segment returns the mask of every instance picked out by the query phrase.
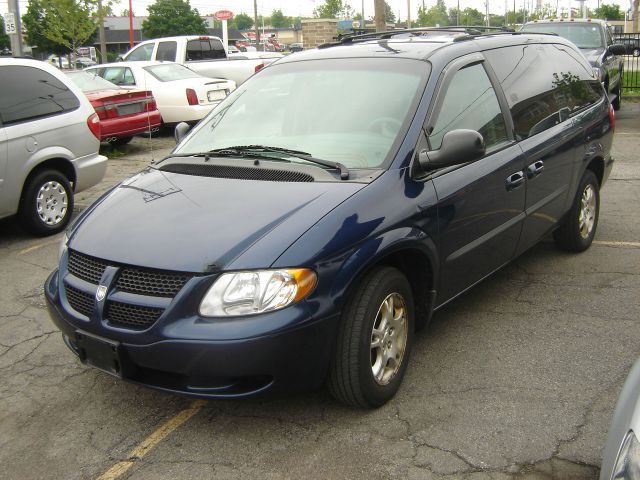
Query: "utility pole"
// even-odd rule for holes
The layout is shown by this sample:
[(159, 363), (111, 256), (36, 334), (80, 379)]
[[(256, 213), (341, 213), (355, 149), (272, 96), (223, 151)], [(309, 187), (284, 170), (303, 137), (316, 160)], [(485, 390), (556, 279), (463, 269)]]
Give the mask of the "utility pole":
[(257, 0), (254, 0), (254, 24), (256, 43), (256, 50), (261, 50), (259, 49), (260, 43), (260, 34), (258, 20)]
[(102, 9), (102, 0), (98, 0), (98, 7), (100, 14), (99, 34), (100, 50), (100, 63), (107, 63), (108, 61), (107, 57), (106, 38), (104, 23), (104, 17)]
[(19, 10), (18, 0), (8, 0), (8, 13), (5, 17), (5, 28), (10, 38), (12, 54), (14, 57), (23, 55), (21, 20)]
[(386, 31), (385, 10), (385, 0), (374, 0), (375, 16), (375, 24), (376, 32)]
[[(407, 11), (408, 9), (407, 16), (407, 29), (410, 29), (411, 27), (410, 5), (410, 0), (407, 0)], [(385, 25), (386, 23), (386, 18), (385, 20)]]

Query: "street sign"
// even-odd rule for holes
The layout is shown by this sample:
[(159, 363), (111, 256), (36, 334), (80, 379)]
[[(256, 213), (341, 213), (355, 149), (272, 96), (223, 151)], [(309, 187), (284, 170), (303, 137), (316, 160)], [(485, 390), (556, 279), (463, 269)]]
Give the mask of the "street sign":
[(10, 34), (15, 34), (17, 33), (17, 29), (15, 21), (15, 17), (13, 12), (9, 12), (4, 14), (4, 19), (5, 33), (9, 35)]
[(234, 15), (232, 11), (226, 10), (221, 10), (216, 12), (215, 12), (213, 16), (218, 20), (229, 20), (233, 19)]

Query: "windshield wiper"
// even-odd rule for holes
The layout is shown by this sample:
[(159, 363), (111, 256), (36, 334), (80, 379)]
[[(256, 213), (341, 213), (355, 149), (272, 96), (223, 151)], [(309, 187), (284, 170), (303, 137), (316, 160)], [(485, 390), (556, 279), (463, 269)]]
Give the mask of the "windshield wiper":
[[(247, 154), (253, 154), (258, 152), (269, 153), (283, 153), (287, 155), (340, 171), (340, 177), (343, 181), (349, 178), (349, 172), (346, 166), (337, 162), (316, 158), (307, 152), (279, 147), (275, 147), (260, 145), (245, 145), (241, 146), (232, 146), (219, 149), (215, 149), (207, 152), (216, 155), (221, 154), (225, 155), (232, 154), (240, 155)], [(273, 159), (273, 157), (267, 157), (265, 158)]]

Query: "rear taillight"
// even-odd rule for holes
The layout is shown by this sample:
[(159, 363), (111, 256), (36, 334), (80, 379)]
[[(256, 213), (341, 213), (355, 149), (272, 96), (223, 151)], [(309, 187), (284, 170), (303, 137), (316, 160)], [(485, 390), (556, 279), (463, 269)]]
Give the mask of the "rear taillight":
[(157, 105), (155, 100), (154, 97), (150, 97), (152, 98), (147, 98), (144, 103), (144, 111), (147, 112), (151, 112), (157, 110)]
[(101, 133), (100, 120), (97, 114), (95, 113), (94, 113), (89, 116), (87, 120), (87, 124), (90, 130), (95, 137), (99, 140), (101, 140)]
[(119, 116), (118, 110), (116, 106), (111, 104), (112, 105), (107, 105), (95, 107), (95, 110), (99, 118), (103, 120), (115, 118)]
[(264, 63), (263, 63), (256, 65), (256, 66), (254, 70), (254, 73), (256, 73), (258, 72), (265, 66)]
[(613, 130), (615, 130), (615, 124), (616, 122), (615, 117), (615, 113), (614, 109), (612, 105), (609, 105), (609, 117), (612, 131)]
[(198, 98), (196, 93), (194, 89), (189, 88), (187, 89), (186, 90), (186, 94), (187, 100), (189, 105), (198, 105)]

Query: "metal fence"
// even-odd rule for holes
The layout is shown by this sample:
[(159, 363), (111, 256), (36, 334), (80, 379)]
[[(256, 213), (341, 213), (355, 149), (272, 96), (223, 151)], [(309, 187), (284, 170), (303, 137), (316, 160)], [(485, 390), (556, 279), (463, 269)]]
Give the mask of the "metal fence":
[(620, 43), (626, 46), (626, 54), (624, 57), (623, 82), (623, 86), (627, 93), (640, 93), (640, 33), (628, 33), (626, 34), (620, 34), (615, 36), (614, 43)]

